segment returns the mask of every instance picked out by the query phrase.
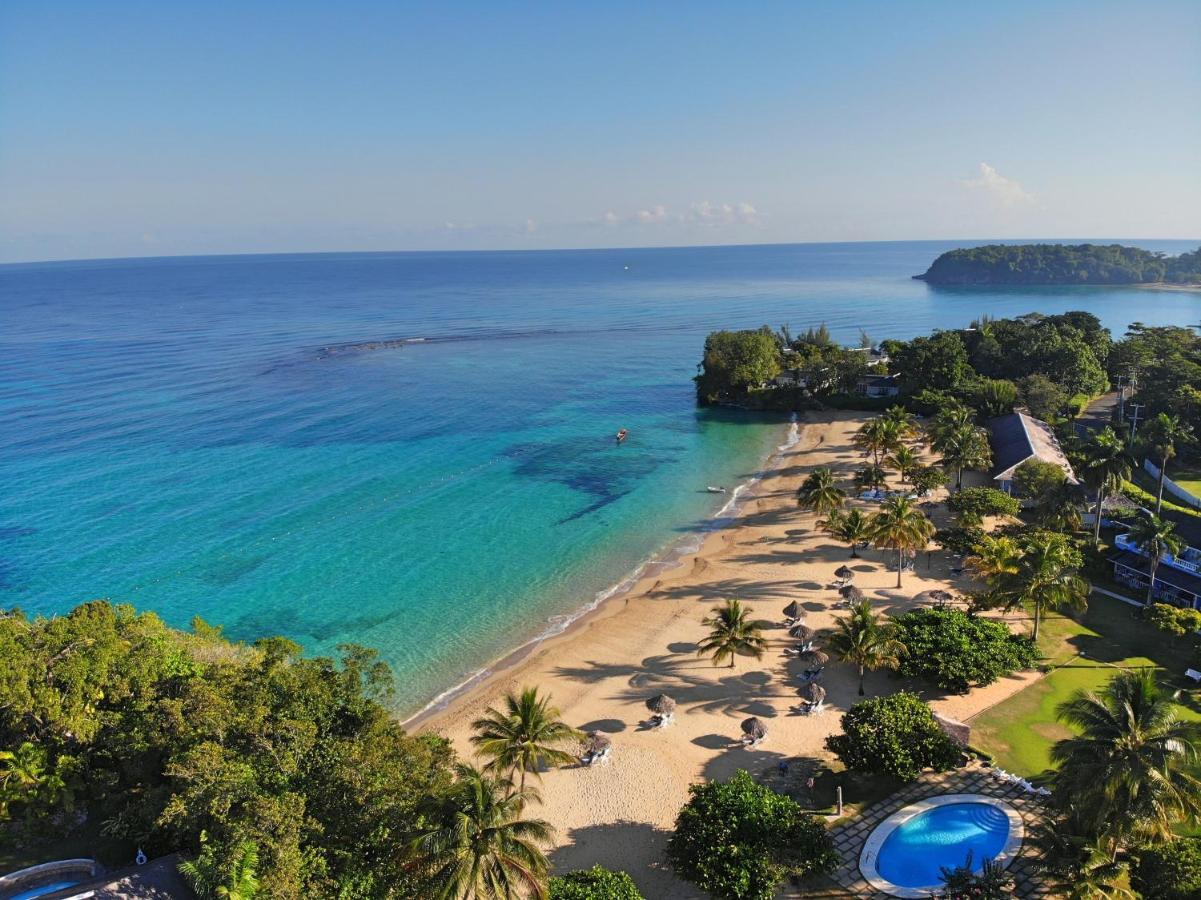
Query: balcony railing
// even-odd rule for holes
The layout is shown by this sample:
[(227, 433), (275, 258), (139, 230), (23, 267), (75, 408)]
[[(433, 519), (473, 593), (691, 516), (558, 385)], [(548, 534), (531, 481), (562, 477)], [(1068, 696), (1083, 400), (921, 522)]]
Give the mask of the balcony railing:
[[(1196, 575), (1201, 574), (1201, 552), (1189, 546), (1179, 558), (1167, 553), (1160, 556), (1160, 563), (1185, 572)], [(1127, 533), (1120, 533), (1115, 538), (1115, 546), (1122, 550), (1133, 552), (1145, 557), (1149, 558), (1150, 554), (1133, 541)]]

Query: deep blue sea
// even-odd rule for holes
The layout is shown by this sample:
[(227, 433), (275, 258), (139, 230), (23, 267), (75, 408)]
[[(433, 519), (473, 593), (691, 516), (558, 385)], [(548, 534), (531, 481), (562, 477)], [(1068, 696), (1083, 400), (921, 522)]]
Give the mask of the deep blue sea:
[[(921, 242), (602, 251), (300, 255), (157, 259), (0, 265), (0, 604), (47, 615), (99, 596), (153, 610), (178, 626), (198, 614), (240, 640), (282, 632), (316, 654), (350, 641), (377, 647), (398, 674), (397, 710), (408, 713), (535, 635), (558, 626), (654, 556), (710, 527), (725, 498), (704, 492), (706, 484), (738, 485), (754, 475), (787, 432), (784, 422), (695, 409), (691, 381), (706, 333), (716, 328), (790, 324), (794, 331), (826, 321), (836, 337), (855, 344), (863, 327), (877, 340), (966, 325), (976, 316), (1088, 309), (1119, 334), (1129, 322), (1193, 324), (1201, 320), (1199, 295), (1116, 288), (937, 290), (910, 278), (955, 243)], [(1186, 242), (1139, 242), (1172, 253), (1196, 246)], [(370, 343), (416, 338), (425, 343), (374, 346)], [(631, 434), (621, 447), (611, 437), (622, 426)]]

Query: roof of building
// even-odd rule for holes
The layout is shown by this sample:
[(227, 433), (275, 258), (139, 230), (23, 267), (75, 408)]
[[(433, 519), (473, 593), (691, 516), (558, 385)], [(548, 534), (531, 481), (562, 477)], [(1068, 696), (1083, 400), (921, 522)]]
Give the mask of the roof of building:
[(996, 480), (1010, 480), (1015, 469), (1027, 460), (1036, 459), (1059, 466), (1073, 485), (1079, 483), (1072, 468), (1049, 425), (1025, 413), (1017, 412), (994, 418), (989, 422), (990, 436), (994, 459), (992, 478)]
[[(1156, 572), (1156, 581), (1185, 591), (1201, 597), (1201, 577), (1189, 573), (1167, 565), (1160, 565)], [(1110, 561), (1136, 571), (1149, 577), (1149, 560), (1140, 554), (1128, 551), (1123, 551), (1109, 557)]]
[(898, 375), (892, 374), (886, 375), (872, 374), (862, 375), (860, 380), (865, 384), (878, 385), (896, 385)]

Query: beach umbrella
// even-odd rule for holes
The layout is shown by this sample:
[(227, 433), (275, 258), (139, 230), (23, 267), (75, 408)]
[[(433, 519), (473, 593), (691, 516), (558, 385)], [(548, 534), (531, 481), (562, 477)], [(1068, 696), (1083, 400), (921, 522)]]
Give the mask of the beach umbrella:
[(612, 741), (609, 736), (599, 731), (593, 731), (588, 733), (588, 739), (586, 743), (586, 751), (591, 754), (595, 754), (612, 747)]
[(653, 713), (660, 715), (668, 715), (675, 711), (677, 701), (665, 694), (660, 694), (650, 698), (646, 702), (647, 708)]
[(807, 643), (808, 641), (812, 640), (815, 635), (815, 631), (810, 627), (803, 624), (798, 624), (791, 627), (788, 632), (790, 636), (799, 640), (803, 643)]
[(851, 603), (857, 603), (862, 601), (865, 597), (863, 591), (852, 585), (848, 585), (839, 589), (840, 596)]
[(802, 686), (800, 693), (801, 698), (813, 704), (818, 704), (825, 700), (826, 694), (826, 689), (816, 682), (812, 682)]
[(742, 722), (741, 726), (743, 733), (756, 740), (762, 739), (767, 733), (766, 725), (757, 717), (752, 717)]
[(784, 608), (783, 613), (787, 618), (799, 618), (802, 614), (802, 609), (798, 602), (794, 600), (791, 602)]
[(824, 651), (818, 650), (811, 650), (803, 653), (798, 656), (798, 660), (805, 665), (811, 667), (817, 667), (826, 665), (829, 661), (829, 656)]
[(955, 599), (953, 594), (945, 590), (937, 589), (922, 592), (915, 597), (915, 602), (928, 603), (932, 603), (942, 607)]
[(848, 566), (844, 565), (835, 570), (834, 575), (838, 578), (853, 578), (855, 575), (855, 571)]

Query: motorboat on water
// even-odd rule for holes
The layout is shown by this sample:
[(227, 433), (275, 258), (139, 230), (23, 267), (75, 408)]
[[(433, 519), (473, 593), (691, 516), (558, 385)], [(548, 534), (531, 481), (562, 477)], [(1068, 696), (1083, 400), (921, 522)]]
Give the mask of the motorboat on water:
[(722, 494), (728, 493), (726, 487), (709, 485), (706, 489), (709, 493)]
[(615, 438), (618, 443), (623, 442), (628, 436), (628, 429), (622, 428), (616, 433)]

